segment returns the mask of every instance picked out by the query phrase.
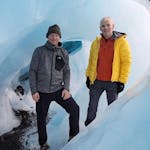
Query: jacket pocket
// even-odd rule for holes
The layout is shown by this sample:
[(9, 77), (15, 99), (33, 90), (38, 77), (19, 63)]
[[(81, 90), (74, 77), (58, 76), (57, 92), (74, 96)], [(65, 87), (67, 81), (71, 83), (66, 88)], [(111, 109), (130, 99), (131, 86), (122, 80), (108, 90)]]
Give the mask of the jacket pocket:
[(65, 61), (64, 61), (62, 56), (56, 55), (55, 60), (55, 69), (59, 71), (64, 67), (65, 63)]

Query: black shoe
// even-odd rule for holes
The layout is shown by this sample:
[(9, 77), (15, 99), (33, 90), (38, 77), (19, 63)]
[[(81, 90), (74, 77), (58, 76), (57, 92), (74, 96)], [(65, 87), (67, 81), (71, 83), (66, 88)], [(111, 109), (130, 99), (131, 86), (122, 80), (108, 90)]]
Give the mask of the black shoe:
[(45, 144), (41, 146), (40, 150), (46, 150), (50, 149), (50, 147), (46, 142)]
[(74, 138), (76, 136), (69, 136), (68, 142)]
[(87, 126), (94, 120), (86, 120), (85, 122), (85, 126)]

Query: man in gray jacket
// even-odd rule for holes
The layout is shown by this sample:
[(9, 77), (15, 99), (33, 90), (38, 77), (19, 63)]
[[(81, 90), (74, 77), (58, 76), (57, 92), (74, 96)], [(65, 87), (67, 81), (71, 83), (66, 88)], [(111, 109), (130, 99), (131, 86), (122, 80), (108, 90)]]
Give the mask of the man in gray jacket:
[(29, 79), (31, 91), (33, 99), (36, 103), (37, 120), (37, 124), (39, 137), (39, 143), (41, 147), (41, 150), (48, 149), (47, 139), (46, 124), (46, 118), (49, 106), (52, 101), (56, 102), (64, 108), (69, 114), (69, 123), (70, 127), (69, 136), (69, 140), (75, 136), (79, 131), (79, 107), (72, 97), (69, 91), (70, 77), (69, 57), (67, 51), (62, 48), (61, 45), (60, 38), (61, 40), (61, 32), (59, 26), (55, 24), (55, 25), (49, 27), (46, 37), (48, 38), (48, 40), (45, 45), (44, 45), (40, 47), (36, 48), (33, 54), (30, 66), (29, 75)]

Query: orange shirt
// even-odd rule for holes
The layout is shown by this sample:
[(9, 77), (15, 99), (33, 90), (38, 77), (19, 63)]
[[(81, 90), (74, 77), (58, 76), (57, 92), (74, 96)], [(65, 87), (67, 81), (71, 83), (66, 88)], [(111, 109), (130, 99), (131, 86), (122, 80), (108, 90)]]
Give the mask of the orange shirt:
[(97, 78), (98, 80), (107, 81), (111, 81), (112, 70), (112, 66), (114, 54), (114, 42), (115, 40), (111, 38), (106, 40), (107, 39), (102, 38), (100, 41), (100, 49), (98, 58), (97, 69)]

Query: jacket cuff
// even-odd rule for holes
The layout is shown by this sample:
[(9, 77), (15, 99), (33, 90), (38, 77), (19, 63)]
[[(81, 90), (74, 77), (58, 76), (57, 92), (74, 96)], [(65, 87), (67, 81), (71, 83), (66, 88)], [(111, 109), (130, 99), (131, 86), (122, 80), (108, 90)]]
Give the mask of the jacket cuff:
[(39, 92), (35, 89), (30, 91), (32, 92), (31, 93), (32, 95), (36, 93), (37, 92)]
[(69, 85), (67, 86), (68, 85), (64, 85), (63, 88), (67, 90), (68, 92), (69, 90)]

